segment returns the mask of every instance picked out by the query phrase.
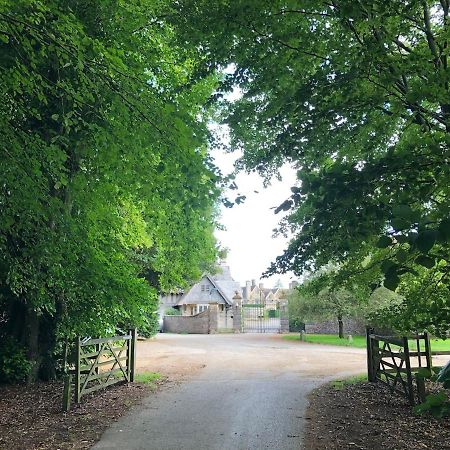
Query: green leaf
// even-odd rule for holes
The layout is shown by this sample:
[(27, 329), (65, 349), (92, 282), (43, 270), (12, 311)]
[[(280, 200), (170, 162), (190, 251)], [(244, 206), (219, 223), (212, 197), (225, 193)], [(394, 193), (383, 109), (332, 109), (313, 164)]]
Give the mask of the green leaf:
[(424, 255), (419, 255), (415, 260), (416, 263), (425, 267), (429, 269), (433, 268), (435, 265), (435, 259)]
[(424, 379), (431, 378), (432, 374), (432, 372), (427, 368), (420, 368), (417, 372), (417, 376)]
[(437, 234), (435, 230), (427, 230), (420, 233), (419, 234), (416, 241), (416, 245), (419, 250), (423, 253), (428, 253), (428, 252), (433, 246), (436, 240)]
[(450, 218), (445, 219), (440, 222), (438, 229), (440, 236), (444, 242), (450, 240)]
[(384, 283), (383, 283), (386, 288), (390, 290), (395, 291), (398, 286), (400, 282), (400, 280), (398, 276), (397, 275), (393, 275), (388, 278), (385, 278)]
[(389, 247), (392, 243), (392, 238), (384, 235), (380, 237), (376, 245), (379, 248), (385, 248)]
[(399, 249), (397, 252), (396, 256), (397, 260), (401, 263), (404, 263), (408, 258), (408, 253), (407, 251), (403, 249)]
[(408, 205), (398, 205), (393, 207), (392, 212), (393, 215), (400, 218), (409, 219), (413, 212), (410, 206)]
[(387, 260), (383, 261), (380, 267), (381, 271), (385, 274), (390, 273), (392, 273), (396, 271), (398, 267), (398, 264), (397, 264), (391, 260)]
[(397, 231), (401, 231), (406, 229), (410, 227), (411, 224), (410, 221), (406, 220), (402, 218), (394, 217), (391, 221), (392, 227)]

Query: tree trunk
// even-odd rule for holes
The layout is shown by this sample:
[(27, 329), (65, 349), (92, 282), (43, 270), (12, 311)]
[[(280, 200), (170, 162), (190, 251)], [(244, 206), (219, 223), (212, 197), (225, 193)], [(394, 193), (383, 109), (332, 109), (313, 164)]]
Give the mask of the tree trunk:
[(39, 317), (36, 311), (32, 308), (28, 306), (26, 313), (23, 339), (27, 346), (28, 350), (27, 356), (32, 365), (32, 367), (27, 378), (27, 383), (30, 384), (37, 380), (40, 366), (39, 341)]
[(338, 315), (338, 322), (339, 334), (339, 338), (343, 339), (344, 337), (343, 320), (342, 315)]

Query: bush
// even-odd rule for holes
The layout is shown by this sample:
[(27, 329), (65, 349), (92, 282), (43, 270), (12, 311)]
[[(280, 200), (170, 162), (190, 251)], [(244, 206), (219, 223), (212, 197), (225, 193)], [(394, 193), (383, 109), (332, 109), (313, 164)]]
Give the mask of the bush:
[(0, 339), (0, 383), (19, 383), (25, 381), (32, 368), (32, 363), (27, 359), (25, 347), (21, 345), (14, 339), (10, 337), (4, 337)]
[(289, 331), (293, 332), (297, 332), (304, 331), (305, 329), (305, 323), (303, 322), (297, 318), (290, 318), (289, 321)]
[(172, 308), (170, 308), (166, 310), (165, 313), (166, 316), (176, 316), (181, 315), (181, 311), (178, 309)]

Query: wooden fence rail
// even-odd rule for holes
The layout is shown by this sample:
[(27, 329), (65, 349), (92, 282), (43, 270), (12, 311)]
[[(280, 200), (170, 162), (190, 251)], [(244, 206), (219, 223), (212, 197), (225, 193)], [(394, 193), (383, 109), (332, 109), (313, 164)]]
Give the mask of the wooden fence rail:
[(76, 403), (80, 402), (82, 396), (119, 382), (133, 382), (135, 373), (136, 351), (137, 332), (133, 328), (128, 334), (114, 337), (93, 339), (89, 338), (83, 339), (79, 337), (75, 340), (75, 349), (74, 368), (69, 370), (65, 380), (63, 402), (63, 410), (69, 411), (73, 388), (73, 398)]

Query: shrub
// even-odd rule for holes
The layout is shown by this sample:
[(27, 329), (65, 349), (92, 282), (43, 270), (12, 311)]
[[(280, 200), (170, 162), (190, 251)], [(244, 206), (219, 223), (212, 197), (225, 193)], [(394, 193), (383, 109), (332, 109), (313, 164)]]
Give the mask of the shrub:
[(166, 316), (176, 316), (181, 315), (181, 311), (178, 309), (172, 308), (170, 308), (166, 310), (165, 313)]
[(33, 364), (27, 359), (25, 347), (19, 344), (16, 340), (11, 337), (3, 337), (0, 341), (0, 383), (17, 383), (24, 382), (31, 370)]

